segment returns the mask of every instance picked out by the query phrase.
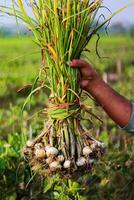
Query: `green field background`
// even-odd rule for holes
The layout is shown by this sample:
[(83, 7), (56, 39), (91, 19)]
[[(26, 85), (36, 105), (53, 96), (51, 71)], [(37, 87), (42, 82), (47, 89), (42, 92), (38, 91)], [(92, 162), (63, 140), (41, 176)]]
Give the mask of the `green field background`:
[[(36, 136), (42, 128), (46, 116), (41, 111), (46, 105), (48, 97), (48, 91), (44, 90), (34, 95), (23, 111), (22, 108), (26, 98), (31, 90), (31, 84), (33, 84), (38, 74), (41, 63), (40, 51), (34, 42), (32, 37), (22, 37), (20, 36), (11, 38), (0, 38), (0, 200), (12, 200), (46, 199), (51, 200), (55, 199), (68, 200), (68, 199), (81, 200), (134, 200), (134, 140), (132, 136), (118, 128), (107, 116), (102, 109), (95, 106), (91, 100), (85, 100), (87, 104), (93, 105), (94, 111), (102, 120), (103, 124), (94, 119), (93, 135), (106, 144), (106, 153), (100, 162), (98, 162), (92, 172), (82, 177), (77, 177), (77, 180), (63, 180), (57, 176), (52, 179), (48, 178), (44, 180), (37, 175), (33, 175), (22, 157), (21, 150), (27, 139)], [(87, 47), (89, 51), (83, 53), (82, 57), (90, 62), (102, 77), (106, 79), (110, 85), (120, 93), (129, 99), (134, 101), (134, 38), (129, 36), (102, 36), (98, 44), (97, 48), (100, 58), (96, 55), (96, 42), (97, 38), (94, 38)]]

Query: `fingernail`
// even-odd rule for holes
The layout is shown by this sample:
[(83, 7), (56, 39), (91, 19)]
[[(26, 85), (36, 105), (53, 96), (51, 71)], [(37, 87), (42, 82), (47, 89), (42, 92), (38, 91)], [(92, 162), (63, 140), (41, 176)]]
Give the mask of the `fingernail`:
[(75, 58), (74, 60), (73, 58), (72, 63), (74, 65), (77, 63)]

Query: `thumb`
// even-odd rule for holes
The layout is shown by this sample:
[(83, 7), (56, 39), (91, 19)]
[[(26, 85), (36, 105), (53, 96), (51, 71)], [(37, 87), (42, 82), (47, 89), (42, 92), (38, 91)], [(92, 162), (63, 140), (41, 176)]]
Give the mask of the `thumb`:
[(88, 68), (90, 66), (86, 61), (79, 59), (74, 59), (70, 62), (66, 64), (70, 65), (71, 67), (78, 68)]

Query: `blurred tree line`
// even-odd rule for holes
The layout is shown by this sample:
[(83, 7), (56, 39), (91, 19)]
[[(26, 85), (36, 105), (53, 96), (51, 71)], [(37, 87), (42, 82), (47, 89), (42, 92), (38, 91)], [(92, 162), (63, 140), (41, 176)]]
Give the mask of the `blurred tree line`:
[(134, 25), (123, 26), (125, 25), (121, 23), (117, 23), (113, 24), (113, 25), (109, 27), (109, 32), (112, 34), (121, 35), (125, 34), (129, 34), (130, 36), (134, 36)]
[(31, 31), (29, 29), (28, 31), (26, 27), (22, 25), (18, 26), (14, 25), (9, 25), (11, 26), (0, 26), (0, 37), (10, 37), (18, 35), (18, 34), (23, 36), (24, 35), (32, 35)]
[[(16, 27), (16, 25), (11, 25), (9, 26), (0, 26), (0, 37), (9, 37), (17, 35), (19, 32), (19, 35), (32, 35), (32, 33), (31, 33), (29, 29), (28, 31), (24, 25), (19, 25), (19, 27)], [(115, 23), (112, 25), (107, 28), (109, 29), (107, 29), (109, 34), (116, 35), (129, 35), (133, 37), (134, 37), (134, 23), (133, 25), (129, 25), (125, 26), (121, 23), (119, 22), (120, 23)], [(104, 29), (101, 32), (102, 34), (106, 32)]]

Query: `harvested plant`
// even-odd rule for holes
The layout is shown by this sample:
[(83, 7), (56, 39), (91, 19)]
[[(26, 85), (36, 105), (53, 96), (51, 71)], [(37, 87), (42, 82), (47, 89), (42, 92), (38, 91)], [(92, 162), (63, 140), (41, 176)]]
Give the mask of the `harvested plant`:
[[(23, 150), (24, 155), (30, 164), (32, 170), (40, 173), (44, 175), (58, 173), (68, 175), (79, 173), (84, 173), (90, 170), (95, 162), (97, 161), (104, 152), (104, 146), (92, 136), (92, 131), (86, 129), (81, 123), (82, 113), (87, 112), (91, 115), (90, 109), (81, 103), (81, 90), (78, 83), (78, 70), (70, 68), (69, 64), (72, 59), (79, 59), (82, 53), (86, 48), (86, 46), (94, 35), (98, 32), (98, 30), (110, 20), (112, 16), (101, 24), (99, 22), (96, 18), (97, 13), (101, 6), (103, 0), (96, 0), (92, 1), (86, 0), (28, 0), (26, 1), (18, 0), (13, 2), (12, 0), (13, 6), (12, 8), (3, 7), (9, 15), (11, 14), (24, 21), (28, 27), (34, 34), (36, 43), (40, 47), (42, 59), (41, 71), (43, 83), (41, 87), (35, 89), (35, 91), (44, 87), (50, 88), (49, 102), (46, 111), (47, 123), (45, 123), (44, 128), (41, 133), (36, 138), (31, 141), (28, 141)], [(27, 5), (30, 9), (26, 10)]]

